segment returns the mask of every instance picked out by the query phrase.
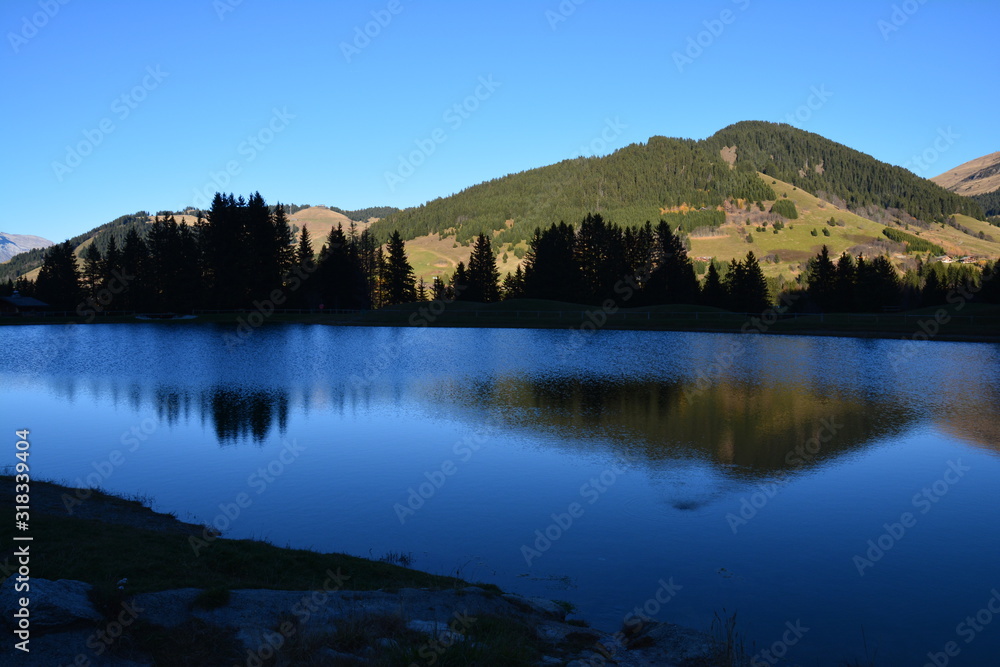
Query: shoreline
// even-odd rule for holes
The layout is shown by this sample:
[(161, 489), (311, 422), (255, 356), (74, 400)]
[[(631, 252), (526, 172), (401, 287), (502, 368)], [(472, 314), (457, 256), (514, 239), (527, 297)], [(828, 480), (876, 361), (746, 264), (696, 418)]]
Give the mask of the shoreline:
[[(569, 603), (504, 593), (498, 586), (405, 568), (390, 554), (380, 560), (280, 547), (262, 541), (224, 538), (206, 528), (149, 509), (149, 498), (131, 498), (44, 481), (30, 482), (31, 530), (30, 584), (32, 600), (31, 653), (59, 664), (171, 664), (179, 649), (207, 660), (196, 664), (272, 665), (269, 655), (298, 664), (431, 664), (447, 657), (459, 664), (551, 665), (570, 664), (579, 667), (615, 662), (623, 667), (668, 664), (691, 658), (708, 665), (733, 648), (701, 631), (647, 619), (614, 633), (593, 629), (585, 620), (566, 618), (574, 611)], [(4, 576), (0, 599), (9, 626), (17, 598), (12, 586), (18, 566), (9, 551), (0, 566)], [(7, 507), (14, 507), (14, 477), (3, 473), (0, 495)], [(12, 654), (11, 645), (4, 645), (0, 655)], [(61, 612), (70, 617), (52, 621)], [(0, 531), (13, 536), (11, 526)]]
[[(805, 315), (792, 319), (778, 319), (767, 325), (765, 316), (697, 312), (663, 315), (643, 321), (636, 316), (640, 313), (620, 311), (624, 318), (616, 321), (611, 317), (598, 326), (592, 320), (594, 311), (578, 306), (573, 310), (566, 309), (528, 319), (515, 317), (498, 310), (471, 309), (434, 316), (422, 314), (420, 308), (384, 309), (349, 315), (342, 314), (278, 313), (265, 317), (253, 310), (199, 315), (172, 319), (135, 315), (102, 316), (91, 322), (78, 318), (55, 316), (30, 317), (26, 316), (0, 317), (0, 326), (119, 324), (171, 326), (231, 325), (235, 328), (231, 335), (238, 344), (259, 327), (280, 324), (320, 324), (328, 326), (415, 328), (456, 328), (562, 330), (588, 334), (598, 330), (671, 332), (826, 337), (934, 342), (1000, 343), (1000, 308), (971, 315), (981, 323), (954, 323), (950, 314), (944, 319), (931, 313), (882, 314), (878, 315), (842, 314), (827, 316), (835, 326), (816, 326), (819, 315)], [(849, 320), (860, 317), (875, 317), (887, 322), (882, 327), (857, 327)], [(704, 316), (730, 320), (730, 326), (706, 326)]]

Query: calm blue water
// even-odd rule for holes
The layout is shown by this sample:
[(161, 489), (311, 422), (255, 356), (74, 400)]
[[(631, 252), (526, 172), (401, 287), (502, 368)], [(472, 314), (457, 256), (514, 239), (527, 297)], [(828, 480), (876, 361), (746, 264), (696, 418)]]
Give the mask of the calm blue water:
[[(738, 628), (761, 649), (780, 641), (791, 623), (801, 628), (794, 644), (776, 647), (787, 664), (829, 664), (865, 656), (863, 635), (878, 664), (922, 664), (952, 641), (959, 650), (950, 665), (989, 665), (1000, 655), (1000, 614), (988, 609), (1000, 584), (1000, 348), (989, 344), (932, 343), (912, 350), (899, 341), (608, 331), (580, 339), (562, 331), (267, 326), (239, 346), (226, 345), (225, 327), (145, 324), (0, 328), (0, 395), (6, 428), (31, 428), (35, 477), (152, 495), (156, 509), (224, 528), (226, 536), (267, 538), (276, 544), (378, 557), (390, 552), (412, 553), (417, 568), (497, 584), (510, 591), (570, 601), (597, 627), (616, 630), (636, 607), (653, 618), (708, 629), (715, 612), (738, 610)], [(222, 512), (243, 492), (252, 502), (233, 520)]]

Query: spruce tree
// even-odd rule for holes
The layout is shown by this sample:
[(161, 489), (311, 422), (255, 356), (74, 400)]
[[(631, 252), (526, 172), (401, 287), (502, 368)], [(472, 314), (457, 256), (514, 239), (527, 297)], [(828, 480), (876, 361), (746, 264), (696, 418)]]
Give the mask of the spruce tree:
[(823, 244), (821, 252), (810, 262), (808, 281), (808, 294), (820, 310), (826, 312), (833, 309), (836, 296), (836, 268), (829, 256), (829, 251), (827, 246)]
[(450, 287), (450, 297), (455, 300), (466, 300), (465, 295), (468, 288), (469, 278), (464, 263), (460, 261), (457, 266), (455, 272), (452, 277)]
[(385, 287), (385, 293), (386, 305), (390, 305), (413, 302), (415, 298), (415, 280), (413, 270), (406, 256), (404, 243), (398, 231), (394, 231), (391, 236), (387, 245), (388, 257), (386, 262)]
[(492, 252), (490, 238), (485, 234), (480, 234), (474, 244), (468, 267), (468, 289), (463, 296), (464, 300), (486, 303), (494, 302), (499, 300), (499, 272), (496, 265), (496, 260)]
[(701, 302), (706, 305), (721, 308), (727, 307), (727, 295), (714, 261), (708, 267), (706, 279), (702, 291)]
[(75, 310), (81, 302), (80, 277), (74, 250), (69, 240), (51, 247), (46, 251), (44, 261), (34, 285), (35, 297), (50, 305), (53, 309), (67, 311)]

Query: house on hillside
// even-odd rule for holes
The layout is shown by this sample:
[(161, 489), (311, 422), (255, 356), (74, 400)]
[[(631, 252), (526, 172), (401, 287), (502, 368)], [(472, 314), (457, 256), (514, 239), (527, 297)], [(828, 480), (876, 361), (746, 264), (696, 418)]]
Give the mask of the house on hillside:
[(0, 315), (16, 315), (32, 313), (42, 311), (50, 307), (48, 304), (32, 297), (21, 296), (16, 290), (11, 296), (0, 296)]

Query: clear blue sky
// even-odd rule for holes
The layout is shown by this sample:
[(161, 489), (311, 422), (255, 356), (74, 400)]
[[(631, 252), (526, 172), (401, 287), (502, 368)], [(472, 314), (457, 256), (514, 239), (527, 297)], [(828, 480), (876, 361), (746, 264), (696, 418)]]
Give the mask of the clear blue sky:
[[(515, 0), (499, 3), (420, 0), (367, 1), (179, 0), (164, 2), (57, 0), (5, 0), (0, 9), (4, 95), (3, 209), (0, 231), (40, 235), (58, 241), (135, 210), (179, 209), (198, 201), (196, 191), (261, 192), (268, 201), (334, 205), (349, 209), (378, 205), (412, 206), (492, 178), (591, 152), (602, 154), (655, 135), (703, 138), (740, 119), (785, 120), (901, 166), (928, 150), (933, 163), (913, 170), (928, 177), (1000, 148), (998, 125), (1000, 53), (995, 46), (1000, 10), (996, 0), (846, 1), (818, 3), (746, 0), (699, 2), (576, 0)], [(375, 37), (356, 38), (366, 27)]]

